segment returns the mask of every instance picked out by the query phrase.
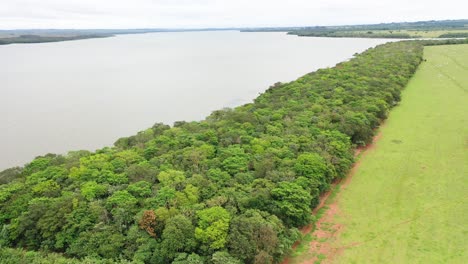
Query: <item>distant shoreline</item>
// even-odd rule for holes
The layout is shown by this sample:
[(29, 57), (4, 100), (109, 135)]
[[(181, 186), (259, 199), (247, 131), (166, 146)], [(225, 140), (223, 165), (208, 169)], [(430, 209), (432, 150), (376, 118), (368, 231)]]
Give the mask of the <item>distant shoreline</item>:
[(468, 19), (461, 19), (459, 20), (450, 20), (428, 21), (374, 24), (362, 25), (323, 26), (287, 27), (250, 27), (206, 28), (191, 29), (183, 28), (176, 29), (154, 28), (126, 29), (32, 29), (0, 30), (0, 45), (19, 43), (37, 43), (67, 41), (74, 40), (96, 38), (112, 37), (117, 35), (171, 32), (191, 32), (214, 31), (230, 31), (234, 30), (242, 32), (281, 32), (302, 37), (320, 37), (343, 38), (379, 38), (383, 39), (387, 38), (396, 39), (457, 38), (468, 38)]
[(85, 29), (81, 30), (71, 29), (31, 29), (9, 30), (0, 30), (0, 45), (17, 44), (27, 44), (40, 43), (57, 42), (77, 40), (85, 39), (100, 38), (114, 37), (117, 35), (138, 34), (172, 32), (190, 32), (213, 31), (220, 31), (239, 30), (241, 29), (227, 28), (220, 29), (212, 28), (207, 28), (205, 29)]
[(98, 38), (103, 38), (112, 37), (116, 35), (87, 35), (65, 36), (52, 36), (30, 35), (21, 35), (16, 37), (12, 37), (0, 38), (0, 45), (19, 44), (27, 44), (40, 43), (57, 42), (77, 40), (85, 39)]

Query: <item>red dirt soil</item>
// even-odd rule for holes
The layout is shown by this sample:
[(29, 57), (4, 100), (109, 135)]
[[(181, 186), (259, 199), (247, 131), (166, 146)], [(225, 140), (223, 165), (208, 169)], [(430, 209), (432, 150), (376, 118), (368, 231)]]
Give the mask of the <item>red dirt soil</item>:
[[(283, 264), (301, 263), (302, 264), (315, 264), (319, 259), (319, 254), (323, 260), (319, 263), (331, 263), (335, 257), (341, 253), (346, 247), (337, 248), (332, 246), (332, 242), (335, 241), (343, 228), (344, 226), (334, 220), (336, 215), (340, 214), (338, 203), (339, 193), (332, 201), (328, 201), (328, 199), (334, 189), (337, 188), (346, 189), (352, 178), (359, 168), (361, 164), (360, 158), (355, 163), (346, 177), (339, 181), (333, 183), (329, 191), (326, 192), (321, 195), (319, 205), (311, 213), (315, 215), (328, 202), (328, 208), (321, 218), (315, 223), (315, 230), (313, 224), (307, 225), (300, 230), (303, 235), (310, 234), (315, 239), (309, 243), (309, 247), (306, 259), (295, 260), (287, 257), (282, 263)], [(355, 151), (355, 157), (361, 156), (365, 155), (375, 148), (375, 144), (382, 136), (380, 131), (373, 139), (372, 143), (369, 144), (364, 147), (357, 148)], [(295, 250), (299, 244), (297, 241), (293, 246), (293, 250)]]

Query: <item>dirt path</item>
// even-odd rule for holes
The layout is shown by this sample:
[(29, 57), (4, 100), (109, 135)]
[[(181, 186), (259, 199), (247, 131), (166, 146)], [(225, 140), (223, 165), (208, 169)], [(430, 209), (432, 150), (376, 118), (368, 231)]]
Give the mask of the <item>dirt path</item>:
[[(355, 157), (359, 157), (346, 177), (339, 181), (333, 183), (329, 191), (321, 195), (319, 204), (312, 212), (314, 215), (325, 206), (328, 207), (325, 212), (315, 224), (315, 230), (311, 224), (300, 229), (303, 235), (310, 234), (313, 238), (308, 247), (308, 252), (305, 252), (302, 256), (295, 258), (286, 258), (281, 264), (314, 264), (318, 262), (321, 263), (331, 263), (335, 257), (345, 249), (344, 247), (337, 248), (332, 246), (333, 243), (340, 233), (344, 226), (335, 221), (335, 216), (340, 213), (338, 204), (339, 198), (339, 193), (335, 198), (328, 200), (333, 190), (337, 188), (346, 189), (352, 178), (359, 168), (361, 164), (361, 158), (375, 148), (375, 144), (382, 136), (381, 131), (373, 138), (373, 141), (365, 147), (356, 149), (355, 153)], [(297, 247), (299, 243), (296, 243), (293, 247), (293, 251)]]

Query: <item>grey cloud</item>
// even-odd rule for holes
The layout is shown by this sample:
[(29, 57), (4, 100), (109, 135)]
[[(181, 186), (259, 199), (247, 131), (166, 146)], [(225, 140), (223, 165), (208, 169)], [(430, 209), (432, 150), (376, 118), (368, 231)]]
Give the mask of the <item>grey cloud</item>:
[(446, 0), (442, 2), (431, 0), (415, 0), (411, 1), (403, 0), (356, 0), (352, 1), (336, 0), (236, 0), (202, 0), (196, 1), (186, 0), (42, 0), (2, 0), (0, 7), (0, 28), (4, 29), (21, 28), (107, 28), (166, 27), (170, 28), (179, 27), (232, 27), (255, 26), (287, 26), (328, 25), (422, 20), (431, 19), (453, 19), (466, 18), (467, 3), (457, 0)]

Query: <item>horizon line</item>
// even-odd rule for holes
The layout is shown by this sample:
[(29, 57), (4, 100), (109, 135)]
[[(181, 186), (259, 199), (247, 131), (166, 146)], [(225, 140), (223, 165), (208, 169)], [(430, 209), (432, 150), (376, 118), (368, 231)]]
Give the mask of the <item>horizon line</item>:
[(297, 28), (320, 27), (333, 27), (356, 26), (360, 26), (383, 25), (389, 24), (410, 23), (432, 22), (451, 21), (459, 21), (468, 20), (468, 18), (461, 18), (459, 19), (451, 19), (429, 20), (405, 21), (384, 22), (376, 23), (366, 23), (350, 24), (328, 25), (290, 25), (272, 26), (274, 25), (266, 26), (235, 26), (215, 27), (217, 26), (209, 27), (188, 27), (190, 26), (182, 27), (148, 27), (110, 28), (103, 27), (89, 28), (34, 28), (33, 27), (29, 28), (2, 29), (0, 27), (0, 31), (9, 31), (32, 30), (194, 30), (192, 31), (201, 30), (232, 30), (255, 29), (278, 29)]

